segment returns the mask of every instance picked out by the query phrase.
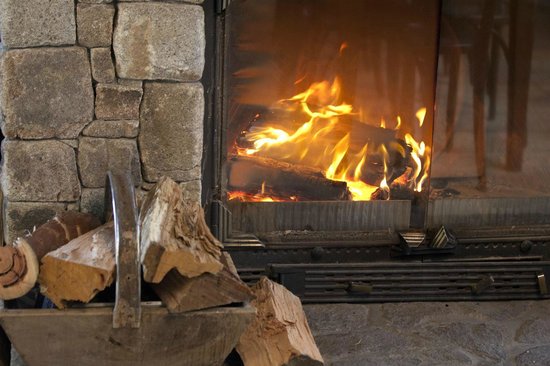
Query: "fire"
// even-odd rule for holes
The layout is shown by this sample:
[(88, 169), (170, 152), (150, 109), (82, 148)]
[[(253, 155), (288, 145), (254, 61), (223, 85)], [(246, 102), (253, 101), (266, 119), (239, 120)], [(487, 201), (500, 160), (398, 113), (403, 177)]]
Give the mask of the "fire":
[(417, 111), (416, 116), (419, 122), (419, 126), (422, 127), (424, 122), (427, 111), (427, 109), (426, 108), (422, 108)]
[[(430, 161), (430, 149), (423, 140), (419, 142), (409, 133), (401, 136), (409, 150), (398, 143), (376, 144), (369, 145), (366, 136), (364, 144), (358, 143), (353, 129), (366, 124), (356, 117), (360, 114), (355, 112), (353, 106), (342, 100), (342, 89), (340, 80), (337, 76), (332, 83), (325, 81), (314, 83), (306, 90), (290, 98), (278, 102), (278, 109), (289, 116), (287, 123), (281, 123), (284, 127), (275, 124), (268, 126), (253, 126), (243, 133), (247, 146), (237, 146), (237, 154), (251, 156), (255, 155), (301, 165), (319, 168), (328, 179), (346, 183), (353, 200), (360, 201), (370, 200), (373, 193), (379, 188), (387, 192), (390, 197), (390, 186), (392, 182), (398, 182), (406, 185), (415, 191), (421, 192), (423, 183), (427, 180)], [(259, 201), (299, 200), (299, 197), (278, 197), (265, 190), (265, 181), (260, 192), (253, 195), (241, 192), (229, 192), (229, 200)], [(410, 159), (410, 169), (404, 169), (404, 173), (398, 176), (390, 176), (391, 157), (389, 152), (404, 159)], [(381, 155), (384, 159), (378, 166), (383, 165), (383, 178), (374, 185), (372, 180), (366, 179), (364, 171), (376, 164), (371, 162)], [(394, 132), (398, 138), (404, 121), (399, 115), (394, 122), (381, 119), (377, 126), (371, 125), (367, 126)], [(420, 108), (416, 114), (418, 125), (422, 129), (426, 115), (426, 108)]]

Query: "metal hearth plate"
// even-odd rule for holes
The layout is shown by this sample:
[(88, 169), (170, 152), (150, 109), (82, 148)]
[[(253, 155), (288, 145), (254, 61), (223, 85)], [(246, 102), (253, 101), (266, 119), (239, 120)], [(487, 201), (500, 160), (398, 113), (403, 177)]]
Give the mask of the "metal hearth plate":
[[(521, 299), (543, 299), (550, 298), (547, 287), (550, 274), (550, 262), (536, 261), (510, 261), (506, 262), (469, 262), (433, 263), (409, 262), (405, 263), (317, 264), (276, 264), (269, 266), (268, 272), (271, 277), (281, 283), (307, 303), (340, 302), (430, 301), (508, 300)], [(247, 278), (247, 273), (242, 273), (243, 277)]]
[(248, 233), (259, 233), (292, 230), (327, 231), (362, 231), (386, 229), (400, 230), (408, 228), (411, 214), (411, 201), (397, 201), (373, 201), (359, 202), (351, 201), (317, 202), (229, 202), (227, 205), (232, 215), (232, 221), (233, 229)]

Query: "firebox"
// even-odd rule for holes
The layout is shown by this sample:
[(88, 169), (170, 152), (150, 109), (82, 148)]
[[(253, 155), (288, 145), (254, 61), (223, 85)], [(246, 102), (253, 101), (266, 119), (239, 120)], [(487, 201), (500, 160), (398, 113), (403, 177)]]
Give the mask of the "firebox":
[(253, 283), (264, 273), (279, 281), (308, 302), (356, 302), (385, 301), (549, 298), (547, 279), (550, 274), (550, 170), (546, 159), (550, 134), (548, 98), (550, 94), (550, 24), (550, 2), (530, 0), (235, 0), (219, 2), (207, 25), (211, 30), (212, 111), (205, 136), (213, 142), (206, 158), (205, 189), (212, 228), (234, 258), (242, 278)]

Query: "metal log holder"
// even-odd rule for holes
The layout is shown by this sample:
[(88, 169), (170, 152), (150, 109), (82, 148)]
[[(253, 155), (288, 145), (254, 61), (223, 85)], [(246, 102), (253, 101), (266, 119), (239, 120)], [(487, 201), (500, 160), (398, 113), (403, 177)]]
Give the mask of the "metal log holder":
[[(23, 359), (30, 366), (50, 365), (113, 366), (200, 366), (221, 365), (254, 315), (254, 310), (249, 306), (224, 307), (186, 313), (172, 314), (159, 302), (140, 302), (139, 226), (134, 187), (129, 175), (108, 173), (106, 188), (106, 219), (114, 219), (115, 229), (117, 273), (115, 304), (95, 303), (63, 310), (47, 309), (8, 309), (0, 311), (0, 324)], [(46, 340), (48, 346), (42, 347)]]

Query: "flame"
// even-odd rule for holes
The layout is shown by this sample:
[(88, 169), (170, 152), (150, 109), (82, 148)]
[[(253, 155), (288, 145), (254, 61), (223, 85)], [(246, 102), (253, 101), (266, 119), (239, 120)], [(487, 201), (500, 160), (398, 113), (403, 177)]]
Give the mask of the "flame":
[(234, 200), (235, 201), (240, 201), (245, 202), (249, 201), (260, 202), (275, 202), (294, 201), (298, 201), (297, 196), (291, 196), (287, 198), (283, 197), (278, 197), (274, 195), (258, 193), (259, 194), (252, 194), (240, 191), (233, 191), (227, 193), (227, 199), (230, 201)]
[[(428, 176), (430, 150), (423, 141), (419, 142), (409, 133), (404, 136), (405, 143), (410, 146), (411, 169), (407, 169), (402, 177), (390, 177), (390, 157), (389, 150), (406, 158), (407, 153), (404, 147), (397, 142), (389, 145), (373, 146), (374, 152), (378, 151), (383, 157), (384, 174), (379, 186), (368, 184), (363, 176), (370, 153), (368, 144), (360, 145), (352, 144), (353, 131), (351, 125), (343, 122), (344, 117), (354, 117), (363, 114), (355, 112), (353, 106), (342, 100), (342, 89), (340, 80), (337, 76), (332, 83), (324, 81), (314, 83), (306, 90), (290, 98), (278, 102), (282, 109), (299, 116), (296, 121), (292, 120), (286, 121), (283, 127), (273, 125), (269, 126), (253, 126), (243, 134), (248, 146), (237, 148), (237, 153), (243, 155), (257, 155), (312, 167), (319, 168), (328, 179), (345, 182), (354, 201), (370, 200), (373, 193), (379, 188), (387, 192), (388, 200), (390, 195), (390, 180), (402, 182), (419, 193), (422, 189), (422, 185)], [(298, 197), (278, 197), (267, 190), (263, 181), (261, 191), (253, 195), (240, 192), (229, 192), (229, 200), (270, 201), (300, 200)], [(420, 108), (416, 114), (421, 128), (426, 114), (426, 108)], [(398, 115), (395, 128), (397, 135), (402, 125), (402, 118)], [(387, 122), (382, 118), (380, 122), (380, 128), (386, 128)], [(348, 46), (343, 43), (340, 52)]]
[(340, 47), (339, 49), (339, 53), (341, 56), (343, 52), (347, 47), (348, 49), (348, 45), (347, 42), (343, 42)]
[(419, 122), (419, 126), (422, 127), (424, 122), (427, 111), (427, 109), (425, 108), (421, 108), (416, 112), (416, 116)]
[(401, 118), (398, 114), (397, 119), (397, 124), (395, 128), (395, 130), (399, 130), (401, 128), (402, 122)]
[[(412, 148), (411, 157), (414, 163), (414, 170), (410, 181), (412, 184), (412, 188), (417, 192), (421, 192), (423, 184), (427, 179), (429, 174), (431, 149), (426, 145), (424, 141), (419, 142), (415, 140), (413, 136), (406, 133), (405, 138), (406, 144)], [(417, 111), (416, 115), (418, 119), (420, 128), (422, 127), (426, 113), (426, 108), (422, 108)]]
[(383, 155), (384, 176), (382, 181), (380, 184), (380, 189), (381, 189), (387, 193), (387, 199), (390, 199), (390, 188), (387, 181), (388, 175), (388, 167), (389, 155), (387, 150), (385, 146), (383, 144), (380, 148), (380, 149)]

